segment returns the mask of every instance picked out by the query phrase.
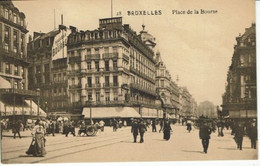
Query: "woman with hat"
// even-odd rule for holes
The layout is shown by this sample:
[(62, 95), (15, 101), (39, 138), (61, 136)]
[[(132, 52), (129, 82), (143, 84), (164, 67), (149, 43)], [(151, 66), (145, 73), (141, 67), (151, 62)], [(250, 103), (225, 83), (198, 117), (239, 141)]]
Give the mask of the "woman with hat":
[(35, 124), (35, 126), (32, 131), (33, 141), (35, 142), (34, 145), (34, 151), (33, 155), (35, 156), (42, 157), (46, 154), (45, 147), (45, 141), (46, 141), (44, 136), (45, 132), (46, 132), (44, 127), (42, 121), (38, 119)]
[(172, 131), (169, 120), (167, 118), (164, 124), (163, 130), (164, 136), (163, 138), (168, 141), (170, 138), (170, 132)]

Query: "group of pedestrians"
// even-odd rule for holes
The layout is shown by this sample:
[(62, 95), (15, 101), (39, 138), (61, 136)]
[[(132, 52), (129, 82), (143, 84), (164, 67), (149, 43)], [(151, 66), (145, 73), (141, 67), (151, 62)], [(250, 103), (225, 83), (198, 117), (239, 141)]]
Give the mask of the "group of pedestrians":
[[(137, 141), (137, 137), (140, 133), (140, 143), (143, 143), (144, 141), (144, 134), (147, 130), (147, 126), (143, 119), (137, 120), (138, 119), (133, 119), (132, 123), (131, 132), (133, 134), (134, 142), (135, 144)], [(164, 131), (163, 132), (163, 139), (164, 139), (168, 141), (169, 140), (171, 135), (172, 129), (170, 125), (170, 121), (167, 119), (163, 121), (163, 126), (160, 130)], [(156, 122), (154, 119), (152, 122), (152, 132), (156, 132)]]

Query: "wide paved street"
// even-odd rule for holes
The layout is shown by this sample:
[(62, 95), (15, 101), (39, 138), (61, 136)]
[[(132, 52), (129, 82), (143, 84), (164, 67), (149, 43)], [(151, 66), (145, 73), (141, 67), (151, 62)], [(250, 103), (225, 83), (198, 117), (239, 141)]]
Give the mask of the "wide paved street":
[(209, 147), (208, 154), (202, 153), (202, 147), (201, 142), (198, 136), (198, 130), (194, 129), (189, 133), (186, 131), (184, 126), (174, 125), (171, 139), (165, 142), (162, 138), (162, 133), (155, 133), (151, 132), (151, 126), (145, 134), (145, 139), (144, 143), (134, 143), (130, 131), (130, 127), (121, 128), (116, 132), (112, 132), (112, 128), (108, 127), (105, 128), (105, 132), (99, 133), (94, 137), (74, 137), (70, 134), (69, 137), (59, 134), (54, 137), (50, 136), (45, 137), (47, 140), (46, 145), (47, 155), (44, 157), (35, 157), (27, 156), (25, 152), (29, 146), (31, 139), (29, 132), (22, 132), (22, 135), (26, 135), (21, 139), (18, 138), (14, 139), (11, 137), (11, 133), (4, 133), (5, 136), (9, 135), (9, 137), (4, 137), (2, 141), (2, 163), (43, 163), (78, 162), (105, 162), (128, 161), (171, 161), (222, 160), (248, 160), (257, 159), (257, 150), (250, 148), (250, 141), (246, 136), (244, 139), (242, 151), (236, 149), (236, 145), (228, 129), (224, 131), (225, 137), (217, 137), (217, 133), (212, 133)]

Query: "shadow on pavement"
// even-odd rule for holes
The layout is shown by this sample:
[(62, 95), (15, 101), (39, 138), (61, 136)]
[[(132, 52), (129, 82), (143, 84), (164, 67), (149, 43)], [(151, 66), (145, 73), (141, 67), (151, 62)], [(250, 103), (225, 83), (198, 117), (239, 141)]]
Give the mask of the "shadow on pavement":
[(184, 152), (193, 153), (197, 153), (204, 154), (204, 152), (200, 151), (194, 151), (182, 150)]
[(219, 147), (218, 149), (231, 150), (238, 150), (235, 148), (225, 148)]

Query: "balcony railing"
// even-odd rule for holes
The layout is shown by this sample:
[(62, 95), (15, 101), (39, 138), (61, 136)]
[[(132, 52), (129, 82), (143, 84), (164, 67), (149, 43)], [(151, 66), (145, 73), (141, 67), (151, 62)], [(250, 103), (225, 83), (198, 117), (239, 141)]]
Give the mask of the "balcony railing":
[(76, 89), (81, 88), (81, 84), (75, 84), (73, 85), (69, 85), (69, 88), (72, 89)]
[(85, 54), (85, 59), (87, 60), (91, 60), (89, 59), (93, 60), (100, 59), (100, 54), (87, 54), (86, 56)]
[(81, 62), (81, 57), (79, 56), (72, 56), (74, 57), (69, 57), (69, 63), (74, 62)]
[(118, 68), (116, 67), (105, 67), (104, 70), (105, 72), (112, 71), (118, 71)]
[(87, 88), (91, 88), (95, 86), (95, 84), (86, 84), (85, 86), (86, 90)]
[(118, 87), (119, 85), (119, 83), (103, 83), (103, 87), (105, 88), (114, 87)]
[(137, 84), (132, 83), (131, 82), (130, 87), (137, 90), (142, 91), (148, 94), (155, 96), (157, 95), (155, 90), (149, 89)]
[(109, 59), (114, 58), (118, 58), (118, 53), (103, 53), (102, 55), (103, 59)]
[(16, 94), (28, 96), (36, 96), (38, 95), (36, 91), (28, 90), (20, 89), (16, 89), (10, 88), (12, 89), (0, 89), (0, 93), (5, 94)]
[(0, 52), (4, 54), (3, 55), (13, 58), (17, 60), (20, 60), (24, 62), (29, 63), (28, 59), (26, 59), (28, 58), (24, 56), (24, 54), (17, 52), (19, 53), (12, 52), (14, 51), (7, 50), (2, 47), (0, 47)]

